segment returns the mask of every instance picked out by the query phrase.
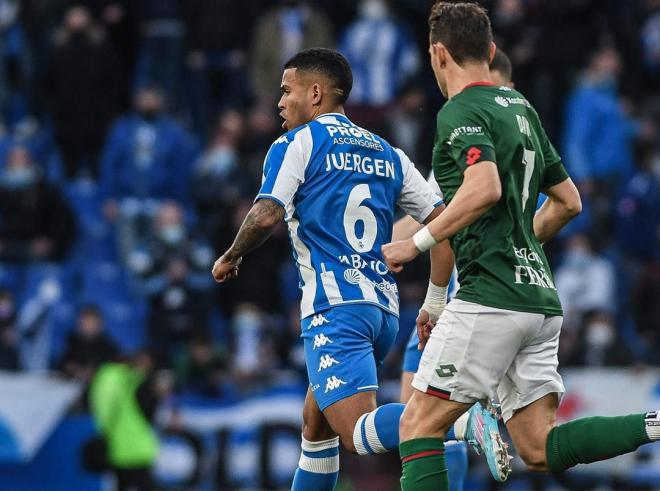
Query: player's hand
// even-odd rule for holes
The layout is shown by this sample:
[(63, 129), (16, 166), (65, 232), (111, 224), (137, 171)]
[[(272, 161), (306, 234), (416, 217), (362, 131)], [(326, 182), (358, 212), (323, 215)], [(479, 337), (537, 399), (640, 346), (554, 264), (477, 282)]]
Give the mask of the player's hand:
[(412, 239), (409, 239), (385, 244), (382, 248), (382, 252), (389, 270), (395, 272), (401, 272), (404, 264), (413, 260), (419, 253), (419, 251)]
[(215, 261), (212, 271), (212, 274), (216, 282), (221, 283), (232, 279), (238, 276), (239, 269), (238, 267), (242, 261), (242, 258), (239, 258), (236, 262), (227, 261), (223, 255)]
[(435, 325), (435, 323), (431, 319), (428, 312), (422, 309), (419, 312), (416, 322), (417, 331), (419, 342), (417, 347), (419, 351), (423, 350), (430, 336), (431, 332)]

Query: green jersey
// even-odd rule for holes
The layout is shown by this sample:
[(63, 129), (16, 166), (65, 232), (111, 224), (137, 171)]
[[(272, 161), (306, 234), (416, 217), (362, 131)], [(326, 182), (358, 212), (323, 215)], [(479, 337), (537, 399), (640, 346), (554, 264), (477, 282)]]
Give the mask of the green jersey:
[(558, 154), (549, 141), (540, 123), (537, 113), (520, 93), (507, 87), (498, 87), (488, 84), (472, 84), (449, 100), (437, 114), (437, 131), (433, 153), (433, 170), (437, 181), (444, 194), (446, 202), (450, 202), (463, 180), (463, 174), (467, 167), (482, 161), (493, 161), (497, 166), (502, 189), (501, 199), (474, 223), (460, 231), (450, 239), (455, 256), (460, 287), (456, 298), (488, 306), (517, 311), (562, 315), (561, 307), (546, 256), (533, 231), (533, 219), (539, 194), (544, 189), (559, 183), (568, 177)]

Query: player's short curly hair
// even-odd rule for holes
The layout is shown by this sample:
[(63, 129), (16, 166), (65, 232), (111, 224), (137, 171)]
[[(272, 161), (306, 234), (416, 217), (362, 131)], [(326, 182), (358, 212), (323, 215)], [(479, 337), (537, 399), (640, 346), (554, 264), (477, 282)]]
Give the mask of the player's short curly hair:
[(334, 87), (334, 92), (337, 97), (339, 105), (345, 103), (352, 89), (353, 79), (351, 68), (347, 60), (342, 54), (335, 50), (326, 48), (311, 48), (299, 52), (285, 63), (284, 68), (296, 68), (302, 71), (310, 71), (320, 73), (327, 77)]
[(439, 1), (433, 5), (429, 17), (430, 39), (431, 43), (440, 42), (445, 46), (456, 63), (461, 65), (469, 61), (489, 61), (490, 46), (493, 39), (490, 20), (485, 9), (476, 3)]

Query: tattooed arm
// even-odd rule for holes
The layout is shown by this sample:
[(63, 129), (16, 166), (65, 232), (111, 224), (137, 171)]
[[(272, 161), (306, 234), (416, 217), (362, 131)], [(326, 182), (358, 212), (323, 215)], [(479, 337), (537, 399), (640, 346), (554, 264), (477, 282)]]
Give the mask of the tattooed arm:
[(213, 276), (217, 282), (223, 282), (238, 276), (238, 267), (244, 255), (260, 246), (270, 235), (275, 226), (284, 218), (285, 210), (280, 204), (270, 199), (259, 199), (252, 207), (246, 217), (231, 246), (215, 263), (213, 269)]

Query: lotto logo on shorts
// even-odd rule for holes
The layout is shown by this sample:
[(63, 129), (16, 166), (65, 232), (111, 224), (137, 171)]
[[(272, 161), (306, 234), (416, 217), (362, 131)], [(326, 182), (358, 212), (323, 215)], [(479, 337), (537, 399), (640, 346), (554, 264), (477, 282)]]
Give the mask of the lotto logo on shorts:
[(319, 367), (317, 371), (319, 372), (332, 366), (335, 364), (339, 364), (339, 362), (335, 359), (329, 355), (324, 355), (320, 357), (319, 363)]
[(314, 316), (310, 324), (313, 327), (317, 327), (330, 322), (326, 318), (321, 314)]
[(334, 376), (327, 378), (327, 381), (325, 389), (325, 393), (336, 389), (342, 385), (344, 385), (347, 383), (340, 379), (339, 379), (335, 376)]
[(313, 350), (315, 350), (320, 347), (322, 347), (329, 343), (333, 343), (333, 341), (322, 333), (314, 336), (313, 346)]
[(457, 371), (457, 370), (453, 364), (443, 364), (445, 365), (440, 365), (436, 370), (437, 375), (442, 378), (446, 377), (450, 377), (454, 375)]

